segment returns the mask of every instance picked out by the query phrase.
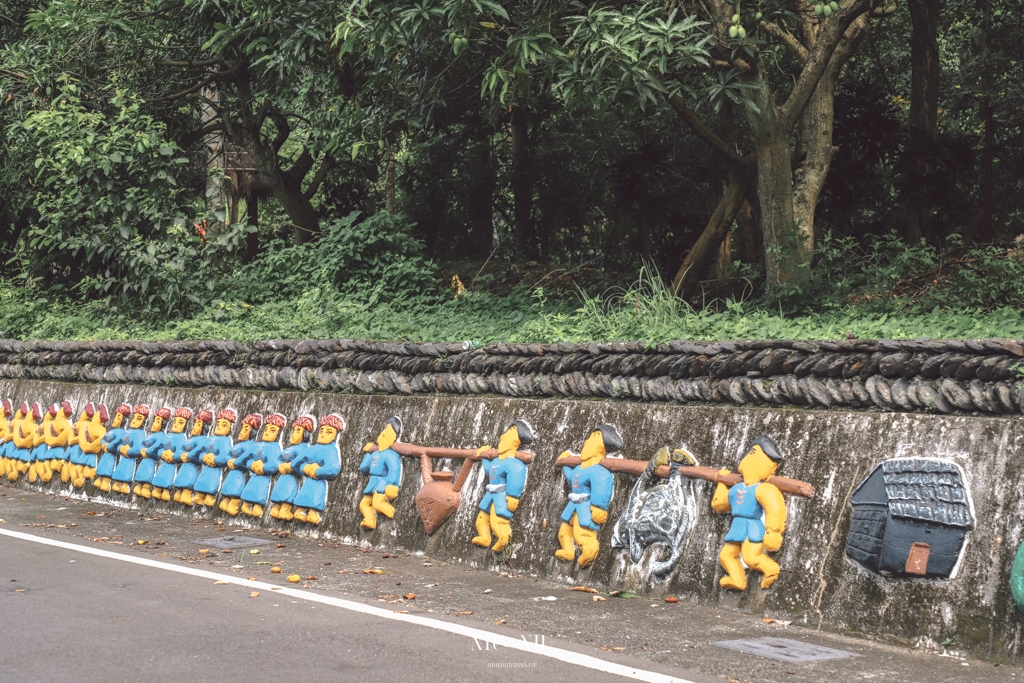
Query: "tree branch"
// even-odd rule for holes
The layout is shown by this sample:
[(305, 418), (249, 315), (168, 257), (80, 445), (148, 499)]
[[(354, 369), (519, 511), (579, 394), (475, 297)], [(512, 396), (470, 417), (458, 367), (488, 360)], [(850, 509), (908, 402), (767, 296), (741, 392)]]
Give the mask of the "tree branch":
[(182, 61), (168, 60), (162, 60), (155, 63), (160, 66), (177, 67), (204, 67), (222, 63), (223, 59), (219, 57), (210, 59), (193, 61), (193, 60)]
[(334, 159), (330, 154), (325, 154), (324, 158), (319, 169), (313, 178), (310, 185), (303, 194), (307, 199), (311, 199), (316, 193), (327, 176), (336, 166)]
[(275, 154), (279, 152), (289, 136), (291, 132), (291, 128), (284, 116), (274, 117), (274, 122), (277, 127), (278, 132), (272, 143), (272, 148)]
[(303, 179), (312, 167), (315, 162), (315, 158), (304, 148), (298, 159), (294, 162), (289, 170), (284, 174), (290, 181), (296, 185), (300, 185)]
[(821, 22), (817, 39), (810, 51), (804, 67), (788, 99), (779, 109), (779, 121), (783, 130), (790, 130), (801, 115), (829, 63), (836, 48), (851, 23), (864, 12), (872, 10), (875, 6), (875, 0), (853, 0), (840, 8), (839, 14), (831, 19)]
[(188, 134), (182, 139), (181, 144), (182, 148), (187, 149), (203, 138), (212, 133), (225, 130), (224, 124), (218, 120), (207, 124), (201, 128)]
[(761, 21), (759, 26), (766, 32), (786, 44), (797, 59), (806, 64), (808, 57), (808, 50), (788, 31), (783, 29), (773, 22)]
[(695, 134), (734, 167), (743, 171), (749, 171), (752, 166), (750, 161), (739, 156), (737, 152), (717, 135), (690, 109), (681, 95), (676, 93), (668, 96), (668, 101), (677, 114), (691, 129)]
[(149, 100), (150, 103), (171, 101), (184, 97), (202, 89), (215, 81), (217, 77), (225, 74), (216, 74), (195, 85), (173, 94)]

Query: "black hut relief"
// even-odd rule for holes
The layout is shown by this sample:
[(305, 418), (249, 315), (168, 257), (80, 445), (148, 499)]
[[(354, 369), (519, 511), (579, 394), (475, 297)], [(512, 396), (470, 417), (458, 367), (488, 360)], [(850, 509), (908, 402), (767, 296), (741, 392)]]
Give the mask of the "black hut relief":
[(901, 458), (884, 461), (857, 487), (851, 498), (853, 513), (846, 548), (846, 556), (856, 563), (883, 576), (949, 578), (954, 572), (968, 533), (975, 525), (969, 493), (959, 466), (946, 461), (921, 458)]

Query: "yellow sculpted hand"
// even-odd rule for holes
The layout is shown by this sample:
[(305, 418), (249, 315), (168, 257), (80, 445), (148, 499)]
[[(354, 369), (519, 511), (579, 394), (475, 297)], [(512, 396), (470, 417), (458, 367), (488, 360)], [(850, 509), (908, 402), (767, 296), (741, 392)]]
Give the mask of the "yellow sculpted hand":
[(235, 458), (232, 458), (227, 461), (227, 465), (228, 469), (233, 470), (235, 469)]
[(607, 521), (608, 513), (607, 511), (592, 505), (591, 504), (590, 509), (592, 518), (595, 523), (602, 525)]
[(166, 448), (161, 454), (161, 459), (168, 463), (172, 463), (174, 459), (174, 455), (172, 450)]
[(250, 464), (250, 470), (254, 473), (258, 475), (264, 475), (264, 461), (256, 460)]
[(388, 500), (394, 500), (399, 493), (399, 488), (394, 485), (388, 485), (385, 489), (385, 495)]
[(364, 453), (372, 451), (376, 449), (376, 444), (373, 442), (367, 442), (362, 449)]
[(278, 472), (281, 474), (287, 474), (291, 473), (292, 469), (291, 463), (286, 462), (282, 463), (278, 466)]
[(561, 460), (565, 458), (571, 457), (574, 455), (571, 451), (565, 450), (567, 451), (564, 451), (559, 455), (557, 460)]
[(127, 455), (129, 450), (129, 446), (127, 445), (121, 445), (118, 450), (121, 455), (125, 456)]
[(143, 459), (147, 458), (147, 450), (146, 448), (142, 448), (141, 450), (140, 448), (140, 458)]
[(510, 496), (506, 496), (506, 501), (509, 511), (514, 513), (517, 509), (520, 502), (518, 498)]
[(302, 467), (303, 474), (309, 478), (316, 479), (316, 473), (320, 466), (316, 464), (308, 464)]
[(491, 449), (491, 446), (487, 445), (483, 445), (476, 450), (475, 457), (477, 459), (481, 459), (484, 452)]
[(778, 532), (770, 530), (765, 533), (763, 541), (764, 549), (769, 552), (774, 552), (779, 550), (783, 540), (782, 535)]
[(208, 453), (202, 456), (202, 462), (206, 465), (210, 467), (215, 467), (215, 457), (213, 453)]

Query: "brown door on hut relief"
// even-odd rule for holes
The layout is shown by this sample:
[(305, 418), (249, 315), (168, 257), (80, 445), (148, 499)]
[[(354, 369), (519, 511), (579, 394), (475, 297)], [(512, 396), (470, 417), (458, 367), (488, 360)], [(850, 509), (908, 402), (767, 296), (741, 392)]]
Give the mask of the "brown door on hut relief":
[(910, 550), (906, 564), (905, 571), (909, 574), (925, 576), (927, 572), (927, 565), (930, 552), (930, 545), (926, 543), (914, 542)]

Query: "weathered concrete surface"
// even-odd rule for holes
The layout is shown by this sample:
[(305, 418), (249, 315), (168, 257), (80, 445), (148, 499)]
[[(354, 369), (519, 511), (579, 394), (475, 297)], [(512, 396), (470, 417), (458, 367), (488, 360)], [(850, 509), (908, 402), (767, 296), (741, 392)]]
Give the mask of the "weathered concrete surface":
[[(674, 593), (695, 602), (749, 610), (818, 627), (935, 643), (951, 638), (959, 647), (1000, 660), (1021, 654), (1021, 619), (1008, 595), (1008, 573), (1022, 534), (1024, 466), (1016, 451), (1024, 429), (1019, 419), (645, 404), (608, 401), (563, 401), (497, 398), (364, 396), (235, 390), (165, 389), (150, 386), (62, 384), (21, 380), (0, 382), (0, 395), (43, 402), (71, 399), (77, 407), (87, 400), (217, 408), (230, 404), (242, 412), (341, 413), (350, 425), (341, 440), (344, 471), (331, 486), (322, 534), (384, 548), (400, 548), (490, 568), (499, 563), (492, 553), (471, 545), (475, 507), (483, 488), (483, 474), (475, 472), (463, 492), (463, 507), (431, 538), (425, 536), (412, 499), (421, 482), (417, 461), (407, 460), (395, 521), (382, 520), (375, 533), (361, 532), (356, 507), (364, 482), (357, 470), (361, 444), (372, 439), (389, 416), (399, 413), (407, 428), (402, 440), (438, 446), (474, 447), (494, 440), (511, 419), (525, 416), (536, 428), (536, 455), (513, 527), (514, 554), (509, 563), (517, 572), (594, 585), (625, 586), (653, 594)], [(601, 534), (602, 552), (594, 566), (584, 571), (554, 559), (558, 518), (566, 500), (566, 487), (553, 459), (565, 448), (577, 449), (592, 426), (606, 421), (617, 424), (625, 440), (625, 457), (645, 459), (660, 445), (686, 445), (705, 465), (732, 467), (752, 438), (765, 433), (775, 439), (786, 457), (780, 474), (811, 482), (819, 492), (813, 500), (789, 499), (788, 527), (782, 550), (775, 555), (783, 569), (780, 580), (767, 592), (754, 585), (743, 595), (719, 590), (717, 555), (728, 521), (710, 512), (711, 485), (698, 485), (701, 514), (679, 567), (664, 582), (653, 582), (609, 543), (612, 523), (624, 507), (633, 480), (619, 476), (609, 522)], [(962, 466), (973, 497), (977, 527), (970, 535), (958, 573), (950, 581), (883, 579), (854, 566), (844, 556), (851, 490), (883, 459), (913, 455), (946, 458)], [(200, 516), (163, 502), (155, 509)], [(130, 505), (144, 507), (152, 503), (132, 500)]]

